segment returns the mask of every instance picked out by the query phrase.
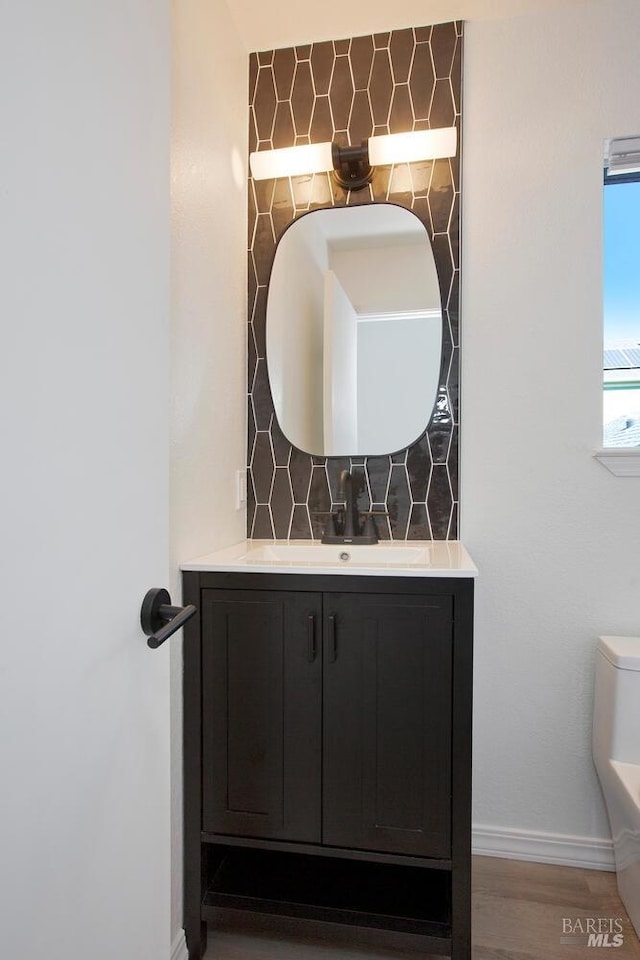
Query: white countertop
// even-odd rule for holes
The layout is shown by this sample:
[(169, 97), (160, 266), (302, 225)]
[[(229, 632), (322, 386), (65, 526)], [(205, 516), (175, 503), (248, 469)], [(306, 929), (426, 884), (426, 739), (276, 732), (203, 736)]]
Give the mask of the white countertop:
[(180, 570), (206, 572), (303, 573), (381, 576), (475, 578), (478, 571), (461, 541), (384, 541), (372, 546), (345, 544), (330, 545), (308, 540), (297, 541), (247, 540), (182, 564)]

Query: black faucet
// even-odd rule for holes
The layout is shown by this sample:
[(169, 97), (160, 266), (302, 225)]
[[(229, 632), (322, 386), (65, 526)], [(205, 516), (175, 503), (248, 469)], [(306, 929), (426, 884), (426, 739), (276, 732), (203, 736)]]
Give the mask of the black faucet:
[(347, 470), (343, 470), (340, 475), (339, 495), (344, 499), (344, 508), (339, 508), (337, 512), (332, 512), (329, 517), (329, 521), (322, 538), (322, 543), (359, 544), (374, 544), (378, 542), (378, 537), (372, 513), (368, 512), (360, 514), (357, 504), (357, 491), (354, 491), (354, 476)]

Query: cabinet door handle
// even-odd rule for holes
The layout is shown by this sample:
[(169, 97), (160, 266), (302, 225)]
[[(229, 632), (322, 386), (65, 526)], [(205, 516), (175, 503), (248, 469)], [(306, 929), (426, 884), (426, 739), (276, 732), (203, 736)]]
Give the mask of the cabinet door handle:
[(315, 661), (317, 653), (316, 643), (315, 616), (312, 614), (308, 616), (308, 661), (311, 663)]
[(329, 662), (332, 663), (337, 660), (337, 638), (336, 619), (335, 615), (331, 615), (328, 617), (329, 639)]

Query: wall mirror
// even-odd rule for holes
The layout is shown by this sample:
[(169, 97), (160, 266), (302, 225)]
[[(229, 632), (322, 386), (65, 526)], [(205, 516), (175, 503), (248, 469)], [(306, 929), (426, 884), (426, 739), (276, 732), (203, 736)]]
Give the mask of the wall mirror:
[(427, 428), (435, 402), (441, 360), (442, 318), (439, 284), (429, 236), (419, 218), (406, 209), (386, 202), (316, 210), (297, 218), (284, 233), (276, 250), (268, 289), (266, 331), (267, 366), (275, 410), (281, 429), (290, 442), (307, 453), (322, 456), (380, 455), (395, 452), (412, 444)]

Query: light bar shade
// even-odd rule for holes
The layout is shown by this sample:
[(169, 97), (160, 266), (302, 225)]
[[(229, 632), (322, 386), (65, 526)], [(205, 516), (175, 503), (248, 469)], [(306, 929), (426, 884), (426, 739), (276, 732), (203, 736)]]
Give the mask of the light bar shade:
[(329, 171), (333, 169), (332, 150), (331, 142), (322, 143), (255, 152), (250, 155), (250, 166), (252, 175), (255, 180), (270, 179)]
[(371, 167), (376, 166), (452, 157), (457, 153), (457, 127), (443, 128), (371, 137), (357, 146), (340, 146), (328, 142), (255, 152), (250, 155), (250, 168), (254, 180), (272, 179), (333, 171), (338, 183), (347, 189), (360, 189), (371, 180)]
[(369, 161), (372, 166), (383, 165), (449, 157), (455, 156), (457, 151), (457, 131), (455, 127), (437, 129), (370, 137), (368, 143)]

